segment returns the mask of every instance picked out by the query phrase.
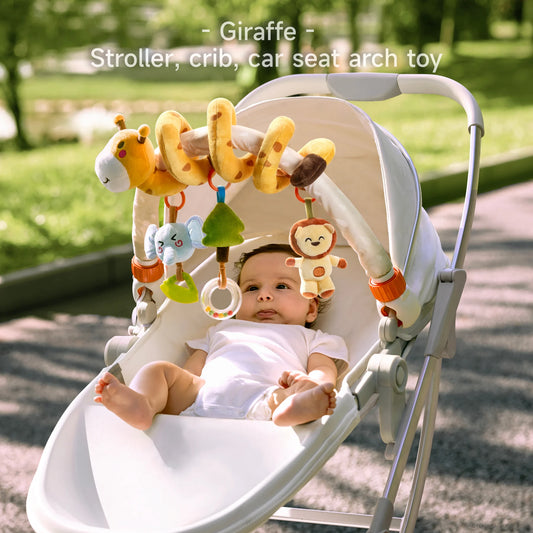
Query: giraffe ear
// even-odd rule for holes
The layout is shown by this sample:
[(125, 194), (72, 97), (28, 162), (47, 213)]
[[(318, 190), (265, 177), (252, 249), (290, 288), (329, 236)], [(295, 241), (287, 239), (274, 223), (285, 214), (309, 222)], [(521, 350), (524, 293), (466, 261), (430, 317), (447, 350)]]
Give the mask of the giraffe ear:
[(115, 124), (118, 128), (120, 130), (126, 129), (126, 126), (124, 116), (121, 114), (117, 114), (114, 119), (114, 122)]
[(138, 128), (138, 142), (143, 145), (150, 132), (150, 129), (148, 125), (144, 124)]

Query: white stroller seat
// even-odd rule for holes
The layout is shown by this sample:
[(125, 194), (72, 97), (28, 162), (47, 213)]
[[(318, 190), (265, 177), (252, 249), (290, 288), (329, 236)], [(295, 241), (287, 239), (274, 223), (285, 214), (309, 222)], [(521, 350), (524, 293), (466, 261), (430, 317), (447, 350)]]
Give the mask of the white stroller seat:
[[(297, 490), (316, 473), (331, 453), (330, 447), (337, 447), (339, 438), (344, 439), (357, 418), (352, 393), (340, 397), (334, 418), (295, 428), (280, 428), (269, 422), (249, 420), (227, 420), (185, 416), (177, 417), (166, 415), (158, 416), (152, 428), (146, 432), (136, 431), (110, 413), (96, 407), (89, 407), (85, 415), (90, 457), (95, 486), (103, 513), (110, 529), (125, 529), (132, 532), (197, 531), (237, 532), (247, 530), (262, 523)], [(102, 440), (101, 427), (105, 427), (106, 438)], [(116, 456), (109, 450), (120, 450)]]
[[(436, 233), (421, 205), (420, 188), (414, 168), (402, 145), (351, 104), (338, 98), (297, 97), (267, 100), (238, 107), (238, 123), (263, 131), (275, 116), (287, 115), (297, 124), (292, 144), (299, 147), (313, 137), (328, 137), (336, 143), (336, 155), (325, 174), (307, 189), (318, 200), (314, 215), (329, 219), (342, 234), (335, 252), (348, 259), (348, 269), (334, 273), (336, 291), (330, 310), (318, 319), (318, 328), (344, 337), (350, 352), (350, 370), (340, 383), (335, 414), (300, 427), (280, 428), (269, 422), (158, 415), (152, 427), (146, 432), (135, 430), (92, 400), (96, 377), (71, 404), (52, 433), (28, 495), (28, 515), (36, 532), (57, 533), (121, 531), (138, 532), (249, 532), (267, 519), (316, 473), (378, 399), (374, 393), (359, 406), (353, 393), (357, 382), (366, 371), (370, 358), (382, 348), (378, 334), (380, 317), (367, 285), (368, 279), (353, 249), (352, 207), (353, 203), (404, 274), (407, 282), (418, 297), (424, 312), (409, 329), (400, 328), (401, 346), (414, 339), (430, 318), (440, 271), (449, 265)], [(186, 357), (184, 341), (201, 336), (213, 322), (198, 305), (183, 305), (167, 300), (160, 309), (157, 320), (117, 362), (126, 384), (145, 363), (158, 359), (182, 364)], [(267, 242), (286, 242), (289, 228), (301, 215), (300, 207), (289, 189), (274, 195), (261, 195), (249, 180), (229, 188), (226, 201), (245, 223), (245, 244), (231, 249), (230, 264), (243, 251)], [(206, 252), (198, 252), (184, 266), (200, 287), (216, 274), (216, 261)], [(204, 218), (215, 204), (198, 187), (189, 187), (181, 217), (197, 214)]]

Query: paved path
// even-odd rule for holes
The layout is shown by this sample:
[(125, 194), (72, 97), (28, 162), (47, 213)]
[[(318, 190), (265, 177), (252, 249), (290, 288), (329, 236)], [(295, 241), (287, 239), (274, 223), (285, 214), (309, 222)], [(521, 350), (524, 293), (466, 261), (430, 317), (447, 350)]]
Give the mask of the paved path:
[[(458, 353), (455, 359), (444, 362), (440, 406), (428, 481), (416, 531), (438, 533), (479, 531), (492, 532), (529, 532), (533, 521), (533, 349), (533, 181), (483, 195), (479, 198), (477, 217), (467, 262), (468, 282), (458, 314)], [(90, 300), (61, 304), (0, 324), (0, 528), (3, 533), (24, 533), (32, 531), (25, 516), (26, 493), (47, 438), (60, 415), (72, 399), (102, 366), (102, 353), (106, 340), (114, 334), (124, 334), (128, 319), (98, 316)], [(377, 433), (377, 420), (371, 416), (361, 424), (340, 448), (339, 452), (295, 499), (295, 504), (343, 511), (351, 509), (370, 513), (388, 472)], [(453, 229), (460, 216), (460, 205), (450, 204), (433, 209), (431, 214), (446, 247), (454, 237)], [(345, 529), (294, 525), (271, 522), (259, 529), (262, 533), (301, 532), (314, 533), (341, 532)], [(129, 288), (118, 288), (113, 297), (129, 298)], [(414, 367), (419, 366), (420, 348), (411, 357)]]

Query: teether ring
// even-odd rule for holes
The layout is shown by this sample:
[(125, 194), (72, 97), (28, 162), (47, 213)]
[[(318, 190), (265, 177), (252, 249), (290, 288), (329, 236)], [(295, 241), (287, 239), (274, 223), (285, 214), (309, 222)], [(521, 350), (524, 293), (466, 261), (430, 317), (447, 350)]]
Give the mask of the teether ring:
[[(212, 318), (219, 320), (225, 320), (234, 317), (240, 308), (242, 301), (242, 293), (237, 283), (233, 280), (228, 278), (226, 281), (226, 285), (225, 289), (221, 289), (219, 286), (219, 278), (213, 278), (205, 284), (201, 294), (201, 300), (202, 308), (206, 314)], [(231, 298), (230, 304), (224, 308), (217, 308), (212, 302), (213, 295), (217, 290), (226, 290), (230, 292)]]

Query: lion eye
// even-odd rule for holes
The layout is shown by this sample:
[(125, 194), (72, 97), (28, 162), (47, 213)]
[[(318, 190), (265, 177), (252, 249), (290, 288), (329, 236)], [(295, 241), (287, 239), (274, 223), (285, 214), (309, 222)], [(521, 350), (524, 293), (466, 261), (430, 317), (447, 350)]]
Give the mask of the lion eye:
[(305, 242), (312, 242), (312, 239), (309, 237), (305, 239)]
[(325, 237), (321, 235), (319, 238), (319, 240), (324, 240), (325, 238)]

